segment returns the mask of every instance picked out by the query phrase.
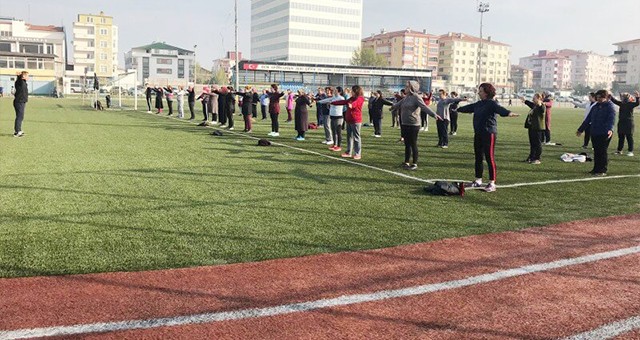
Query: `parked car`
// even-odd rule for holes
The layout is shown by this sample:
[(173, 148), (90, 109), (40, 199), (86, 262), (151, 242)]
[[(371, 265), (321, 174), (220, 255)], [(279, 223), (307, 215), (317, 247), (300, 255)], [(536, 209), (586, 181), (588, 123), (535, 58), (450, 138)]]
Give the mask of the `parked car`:
[(109, 92), (111, 94), (118, 94), (119, 91), (122, 94), (126, 95), (128, 92), (125, 88), (118, 86), (112, 86)]
[(82, 90), (82, 85), (79, 83), (71, 83), (70, 86), (70, 92), (73, 93), (81, 93), (83, 89)]

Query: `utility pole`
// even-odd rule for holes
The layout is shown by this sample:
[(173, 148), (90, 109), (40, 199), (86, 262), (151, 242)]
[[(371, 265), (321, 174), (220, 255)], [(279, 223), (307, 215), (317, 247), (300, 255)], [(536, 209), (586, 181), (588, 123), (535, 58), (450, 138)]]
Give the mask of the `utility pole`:
[(238, 0), (235, 0), (235, 87), (234, 87), (236, 91), (239, 91), (239, 66), (238, 45)]
[(477, 76), (477, 84), (479, 85), (482, 83), (480, 77), (481, 79), (482, 64), (483, 42), (483, 14), (489, 11), (489, 2), (479, 2), (478, 5), (478, 9), (477, 9), (480, 14), (480, 38), (478, 54)]
[(196, 53), (197, 45), (195, 45), (193, 46), (194, 50), (194, 90), (195, 90), (197, 83), (197, 60)]

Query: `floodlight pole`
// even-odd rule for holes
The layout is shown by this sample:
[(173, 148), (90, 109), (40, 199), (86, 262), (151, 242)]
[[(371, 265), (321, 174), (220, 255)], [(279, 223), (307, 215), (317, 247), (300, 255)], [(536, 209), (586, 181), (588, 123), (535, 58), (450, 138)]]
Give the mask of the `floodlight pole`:
[(195, 45), (193, 46), (194, 50), (194, 92), (197, 84), (197, 60), (196, 53), (197, 45)]
[(238, 62), (239, 64), (238, 47), (238, 0), (235, 0), (235, 87), (234, 87), (236, 91), (239, 91), (239, 67)]
[(482, 63), (483, 41), (483, 14), (489, 11), (489, 2), (479, 2), (478, 5), (478, 9), (477, 9), (480, 14), (480, 38), (478, 55), (477, 62), (477, 85), (481, 84), (481, 78), (480, 80), (481, 75)]

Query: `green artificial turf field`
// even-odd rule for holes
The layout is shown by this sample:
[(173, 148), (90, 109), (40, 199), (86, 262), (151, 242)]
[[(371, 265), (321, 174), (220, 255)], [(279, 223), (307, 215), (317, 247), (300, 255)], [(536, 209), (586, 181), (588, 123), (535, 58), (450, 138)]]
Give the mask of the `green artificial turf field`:
[[(465, 198), (430, 196), (423, 192), (424, 183), (384, 172), (280, 146), (259, 147), (254, 139), (226, 132), (220, 137), (211, 136), (212, 129), (140, 111), (94, 111), (77, 99), (32, 98), (28, 103), (23, 138), (12, 137), (14, 112), (9, 98), (1, 98), (0, 109), (0, 277), (8, 277), (171, 268), (261, 260), (329, 252), (377, 248), (468, 235), (504, 231), (592, 217), (637, 213), (640, 208), (640, 177), (502, 188), (494, 193), (468, 192)], [(582, 109), (556, 108), (553, 115), (553, 140), (564, 146), (544, 146), (541, 166), (524, 163), (529, 147), (523, 118), (500, 118), (496, 150), (498, 185), (555, 180), (587, 178), (592, 163), (563, 163), (558, 157), (565, 152), (579, 152), (582, 140), (574, 135), (583, 115)], [(372, 138), (373, 128), (363, 127), (363, 157), (361, 163), (425, 179), (474, 179), (471, 116), (461, 114), (458, 135), (451, 137), (449, 150), (436, 148), (437, 136), (433, 119), (430, 132), (420, 132), (420, 162), (418, 171), (408, 172), (400, 168), (405, 148), (398, 142), (399, 130), (390, 128), (390, 114), (385, 110), (382, 139)], [(271, 140), (339, 158), (323, 144), (323, 130), (310, 131), (305, 142), (295, 142), (293, 124), (284, 124), (281, 118), (281, 137)], [(609, 176), (640, 174), (640, 157), (610, 156)], [(267, 120), (254, 125), (254, 136), (265, 138), (271, 127)], [(236, 116), (236, 132), (242, 131), (242, 118)], [(614, 137), (610, 150), (611, 154), (618, 139)], [(522, 105), (514, 111), (527, 114)], [(316, 121), (314, 108), (309, 120)]]

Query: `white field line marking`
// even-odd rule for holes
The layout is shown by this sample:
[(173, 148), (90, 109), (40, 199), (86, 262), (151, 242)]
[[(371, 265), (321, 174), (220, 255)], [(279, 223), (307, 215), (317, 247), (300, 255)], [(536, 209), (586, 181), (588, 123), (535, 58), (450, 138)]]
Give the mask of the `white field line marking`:
[(530, 265), (469, 277), (462, 279), (391, 290), (385, 290), (363, 294), (346, 295), (334, 298), (289, 304), (271, 307), (248, 309), (151, 319), (84, 324), (4, 331), (0, 331), (0, 339), (14, 339), (108, 332), (196, 324), (264, 317), (310, 311), (319, 309), (350, 305), (425, 294), (475, 285), (545, 271), (640, 253), (640, 245), (616, 250), (549, 262)]
[(627, 319), (607, 324), (596, 329), (565, 338), (562, 340), (599, 340), (610, 339), (623, 334), (640, 329), (640, 316), (635, 316)]
[[(408, 179), (414, 180), (419, 182), (432, 184), (437, 181), (458, 182), (469, 182), (464, 180), (454, 179), (425, 179), (373, 166), (363, 163), (353, 161), (347, 158), (335, 157), (330, 155), (324, 154), (309, 150), (271, 141), (272, 144), (306, 153), (312, 154), (338, 161), (340, 161), (355, 165), (361, 166), (366, 168), (383, 172)], [(551, 180), (538, 182), (520, 183), (504, 185), (496, 185), (497, 188), (511, 188), (525, 186), (543, 185), (548, 184), (566, 183), (601, 180), (625, 178), (640, 177), (640, 173), (636, 175), (627, 175), (596, 177), (592, 177), (576, 179), (556, 180)], [(245, 137), (251, 139), (257, 140), (262, 139), (257, 137), (242, 133), (220, 129), (215, 126), (206, 126), (209, 128), (217, 129), (223, 132)], [(481, 187), (479, 188), (467, 188), (464, 190), (485, 190)], [(174, 117), (166, 117), (178, 121), (185, 122), (184, 120)]]

